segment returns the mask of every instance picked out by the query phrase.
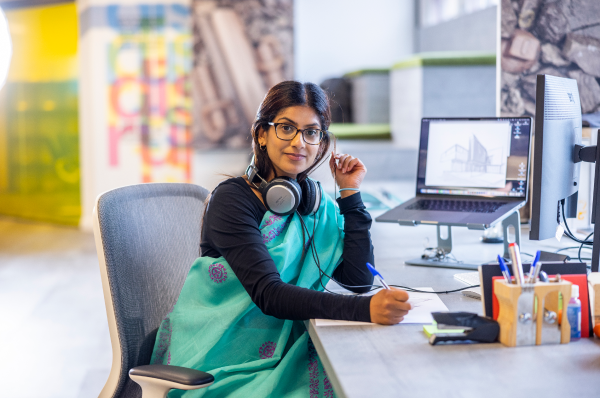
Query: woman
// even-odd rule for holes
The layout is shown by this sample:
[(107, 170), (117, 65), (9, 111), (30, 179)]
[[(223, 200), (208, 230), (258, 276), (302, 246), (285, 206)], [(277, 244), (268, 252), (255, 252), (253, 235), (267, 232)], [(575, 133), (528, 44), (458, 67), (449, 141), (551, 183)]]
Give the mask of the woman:
[[(373, 279), (365, 264), (374, 260), (369, 231), (371, 220), (358, 191), (367, 169), (360, 160), (349, 155), (334, 154), (328, 162), (340, 188), (339, 209), (328, 195), (323, 195), (316, 214), (302, 216), (298, 213), (280, 217), (269, 211), (255, 181), (249, 181), (247, 176), (226, 180), (213, 191), (203, 220), (201, 257), (193, 264), (176, 305), (160, 326), (151, 363), (162, 363), (199, 369), (212, 373), (216, 382), (206, 389), (190, 391), (172, 391), (169, 396), (213, 396), (242, 397), (289, 396), (294, 397), (333, 396), (333, 391), (320, 364), (302, 320), (320, 318), (395, 324), (401, 321), (410, 308), (407, 293), (397, 289), (381, 291), (370, 297), (339, 295), (323, 292), (329, 275), (356, 292), (368, 292)], [(270, 181), (277, 177), (289, 178), (302, 183), (325, 156), (330, 141), (327, 131), (330, 121), (329, 105), (325, 93), (315, 84), (289, 81), (273, 86), (260, 106), (252, 131), (256, 170), (261, 179)]]

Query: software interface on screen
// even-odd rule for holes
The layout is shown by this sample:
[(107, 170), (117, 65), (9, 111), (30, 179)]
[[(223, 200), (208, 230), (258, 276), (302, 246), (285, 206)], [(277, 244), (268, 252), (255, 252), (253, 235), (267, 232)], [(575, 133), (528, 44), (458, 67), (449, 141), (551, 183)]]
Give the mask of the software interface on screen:
[(531, 122), (529, 118), (499, 118), (487, 120), (433, 119), (423, 119), (417, 185), (417, 193), (426, 194), (526, 197), (527, 187), (528, 158)]

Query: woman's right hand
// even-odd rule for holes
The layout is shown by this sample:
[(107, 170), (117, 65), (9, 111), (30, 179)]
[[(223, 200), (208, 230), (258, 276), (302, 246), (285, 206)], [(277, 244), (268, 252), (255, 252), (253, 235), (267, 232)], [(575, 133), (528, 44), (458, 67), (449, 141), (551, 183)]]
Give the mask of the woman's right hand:
[(383, 289), (373, 296), (370, 303), (370, 310), (371, 322), (380, 324), (391, 325), (401, 322), (411, 308), (411, 304), (407, 302), (409, 296), (406, 291), (392, 287), (391, 290)]

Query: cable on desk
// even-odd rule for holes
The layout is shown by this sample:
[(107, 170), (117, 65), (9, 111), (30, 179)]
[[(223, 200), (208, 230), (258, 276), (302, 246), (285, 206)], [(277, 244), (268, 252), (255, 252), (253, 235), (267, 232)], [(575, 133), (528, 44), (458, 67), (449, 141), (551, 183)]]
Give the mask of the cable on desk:
[[(581, 256), (581, 251), (583, 247), (584, 243), (580, 243), (582, 244), (579, 246), (578, 254), (578, 258), (580, 262), (583, 262)], [(593, 232), (589, 234), (585, 239), (587, 242), (587, 239), (593, 235)], [(591, 263), (590, 266), (587, 268), (591, 268)], [(589, 260), (591, 261), (591, 257)], [(587, 264), (586, 265), (587, 267)]]
[(403, 289), (410, 292), (426, 293), (435, 294), (445, 294), (463, 291), (464, 290), (477, 287), (480, 287), (480, 285), (472, 285), (457, 289), (445, 291), (425, 291), (412, 288), (404, 286), (396, 285), (388, 285), (395, 287)]
[[(581, 246), (571, 246), (569, 247), (561, 248), (553, 252), (555, 253), (559, 253), (563, 251), (570, 250), (576, 250)], [(584, 247), (584, 249), (591, 250), (593, 249), (590, 247)]]
[(560, 225), (560, 219), (561, 207), (562, 209), (562, 218), (566, 229), (565, 234), (571, 239), (582, 245), (593, 245), (593, 239), (592, 241), (588, 241), (588, 240), (593, 234), (593, 232), (588, 235), (583, 241), (575, 237), (573, 233), (571, 231), (567, 223), (564, 209), (565, 201), (563, 198), (560, 202), (560, 205), (558, 209), (558, 215), (559, 213), (558, 220)]
[[(578, 246), (572, 246), (559, 249), (553, 252), (558, 254), (559, 253), (563, 251), (570, 250), (576, 250), (581, 249), (592, 250), (592, 248), (590, 247), (586, 247), (582, 245)], [(581, 257), (581, 251), (579, 251), (578, 254), (578, 258), (580, 262), (584, 262), (581, 260), (590, 261), (591, 261), (591, 258)]]
[[(566, 200), (562, 199), (558, 208), (558, 220), (560, 224), (560, 214), (562, 208), (562, 217), (566, 230), (566, 235), (571, 239), (575, 241), (580, 244), (578, 252), (578, 259), (580, 262), (584, 262), (581, 256), (581, 251), (584, 245), (593, 245), (593, 240), (591, 241), (587, 240), (595, 233), (591, 232), (584, 240), (577, 239), (571, 231), (567, 223), (564, 209), (565, 201)], [(587, 268), (591, 268), (591, 264), (588, 267), (586, 263)]]

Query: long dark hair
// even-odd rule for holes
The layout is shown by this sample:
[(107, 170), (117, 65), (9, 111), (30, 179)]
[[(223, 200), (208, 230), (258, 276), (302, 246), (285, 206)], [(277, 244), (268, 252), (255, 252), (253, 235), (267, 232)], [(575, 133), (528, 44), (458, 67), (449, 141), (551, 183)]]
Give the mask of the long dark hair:
[(329, 100), (325, 92), (317, 85), (313, 83), (303, 83), (295, 81), (284, 81), (274, 86), (269, 90), (261, 104), (252, 127), (252, 146), (255, 157), (255, 162), (259, 175), (266, 179), (272, 173), (277, 176), (274, 166), (266, 151), (261, 150), (258, 140), (261, 127), (266, 131), (269, 127), (268, 123), (273, 121), (278, 113), (286, 108), (294, 106), (307, 106), (314, 110), (320, 120), (321, 130), (326, 131), (319, 146), (315, 161), (309, 168), (296, 176), (299, 183), (303, 181), (320, 163), (325, 157), (330, 144), (331, 138), (329, 133), (327, 133), (331, 120)]

